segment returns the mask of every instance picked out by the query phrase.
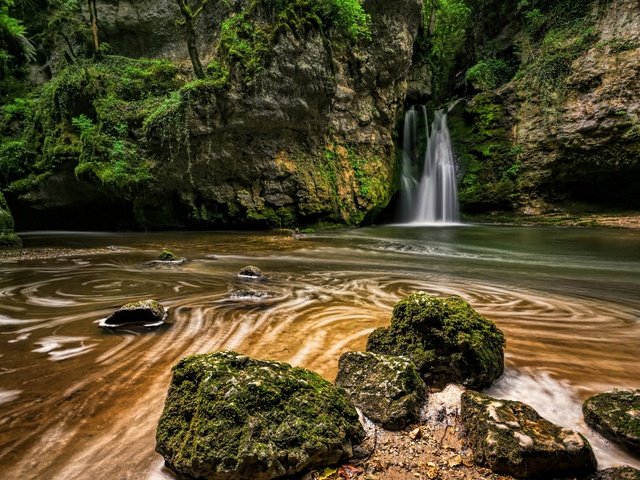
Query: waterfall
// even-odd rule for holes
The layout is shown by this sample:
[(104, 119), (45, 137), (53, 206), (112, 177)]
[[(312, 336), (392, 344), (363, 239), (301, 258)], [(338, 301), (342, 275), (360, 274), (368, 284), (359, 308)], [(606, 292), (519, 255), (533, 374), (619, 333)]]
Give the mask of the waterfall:
[[(417, 112), (413, 107), (405, 114), (405, 121), (403, 139), (403, 154), (401, 188), (402, 220), (411, 223), (438, 223), (443, 224), (459, 222), (459, 210), (457, 194), (457, 184), (455, 164), (447, 121), (447, 113), (443, 110), (437, 111), (429, 133), (426, 108), (422, 107), (427, 142), (424, 156), (421, 160), (415, 152), (418, 148), (417, 127)], [(415, 163), (423, 161), (421, 176), (419, 180), (415, 173)]]

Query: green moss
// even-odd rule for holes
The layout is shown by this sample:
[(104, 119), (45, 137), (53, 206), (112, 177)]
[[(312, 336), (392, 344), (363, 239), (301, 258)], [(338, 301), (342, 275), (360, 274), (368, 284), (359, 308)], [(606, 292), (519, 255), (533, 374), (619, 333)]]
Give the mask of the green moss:
[(640, 410), (640, 390), (613, 390), (615, 391), (598, 394), (588, 399), (583, 405), (583, 410), (585, 421), (589, 426), (595, 429), (608, 439), (620, 444), (632, 452), (640, 453), (640, 418), (637, 414)]
[(181, 259), (174, 254), (174, 253), (169, 250), (164, 249), (160, 254), (159, 253), (158, 260), (165, 261), (176, 261)]
[(440, 387), (453, 382), (461, 383), (472, 388), (481, 388), (487, 386), (502, 374), (504, 366), (504, 336), (494, 323), (481, 316), (465, 301), (456, 297), (440, 299), (424, 293), (416, 293), (395, 304), (390, 327), (377, 329), (370, 336), (367, 343), (367, 351), (396, 355), (406, 355), (413, 360), (428, 385)]
[(281, 363), (255, 360), (232, 352), (221, 352), (183, 358), (173, 369), (173, 376), (164, 410), (157, 429), (157, 450), (177, 472), (193, 478), (207, 478), (224, 471), (235, 478), (252, 478), (260, 472), (275, 471), (278, 475), (296, 473), (314, 464), (321, 458), (339, 460), (341, 447), (348, 438), (355, 443), (365, 436), (358, 421), (357, 413), (344, 394), (313, 372)]
[(14, 221), (3, 194), (0, 191), (0, 248), (17, 247), (21, 245), (21, 241), (18, 236), (14, 232)]

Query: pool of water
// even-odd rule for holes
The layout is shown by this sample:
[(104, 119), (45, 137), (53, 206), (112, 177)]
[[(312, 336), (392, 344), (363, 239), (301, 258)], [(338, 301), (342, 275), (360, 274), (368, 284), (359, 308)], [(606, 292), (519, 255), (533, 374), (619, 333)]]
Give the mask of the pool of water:
[[(23, 234), (28, 255), (3, 254), (0, 258), (0, 467), (4, 478), (170, 478), (155, 450), (155, 425), (161, 413), (173, 363), (187, 354), (229, 349), (257, 357), (284, 361), (315, 370), (331, 381), (336, 373), (338, 356), (346, 350), (363, 350), (370, 331), (389, 322), (393, 303), (418, 289), (437, 295), (460, 295), (506, 332), (506, 374), (489, 390), (492, 395), (526, 401), (551, 421), (582, 431), (589, 437), (602, 467), (624, 463), (640, 467), (639, 463), (591, 432), (582, 422), (580, 404), (590, 394), (616, 387), (640, 387), (640, 232), (625, 230), (478, 226), (426, 227), (384, 226), (295, 237), (287, 234), (234, 232), (125, 234), (102, 233), (38, 232)], [(151, 332), (108, 332), (97, 325), (119, 305), (142, 298), (156, 298), (170, 309), (170, 325)], [(148, 264), (165, 247), (190, 260), (184, 265)], [(249, 264), (259, 266), (267, 276), (261, 281), (238, 278), (238, 269)], [(259, 290), (268, 294), (259, 301), (234, 297), (236, 290)]]

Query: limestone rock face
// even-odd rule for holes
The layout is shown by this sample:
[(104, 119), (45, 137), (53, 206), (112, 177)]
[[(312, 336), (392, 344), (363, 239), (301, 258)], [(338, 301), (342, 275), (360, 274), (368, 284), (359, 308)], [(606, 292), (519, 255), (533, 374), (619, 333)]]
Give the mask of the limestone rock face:
[(559, 427), (539, 416), (537, 412), (522, 402), (499, 400), (471, 390), (462, 394), (461, 416), (463, 425), (467, 432), (469, 444), (474, 451), (476, 463), (487, 467), (497, 473), (511, 475), (517, 478), (548, 478), (584, 476), (596, 469), (596, 459), (588, 441), (579, 433)]
[(407, 358), (394, 356), (360, 352), (346, 352), (340, 357), (338, 373), (335, 383), (346, 391), (348, 396), (355, 405), (371, 420), (390, 430), (398, 430), (419, 420), (420, 409), (426, 396), (426, 386), (420, 377), (413, 363)]
[[(466, 166), (466, 178), (462, 181), (461, 200), (468, 212), (516, 208), (524, 214), (541, 214), (581, 202), (623, 209), (640, 209), (637, 193), (640, 183), (640, 104), (637, 99), (640, 94), (640, 11), (636, 0), (613, 0), (605, 3), (594, 1), (582, 9), (584, 25), (579, 34), (564, 32), (565, 40), (549, 37), (549, 43), (561, 53), (581, 45), (578, 52), (563, 63), (553, 63), (553, 55), (543, 49), (528, 58), (529, 68), (502, 87), (476, 95), (471, 102), (451, 114), (452, 136), (457, 151), (472, 159)], [(475, 118), (474, 128), (482, 124), (483, 136), (466, 144), (464, 128), (456, 132), (456, 123), (466, 122)], [(546, 80), (540, 80), (535, 76), (545, 67), (551, 72)], [(502, 34), (519, 27), (514, 21)], [(512, 34), (515, 44), (520, 36)]]
[(357, 412), (344, 393), (313, 372), (278, 362), (255, 360), (233, 352), (220, 352), (183, 358), (173, 369), (173, 375), (164, 410), (158, 425), (156, 451), (162, 455), (170, 467), (184, 477), (207, 479), (265, 480), (299, 473), (309, 468), (329, 465), (352, 456), (352, 445), (361, 442), (365, 434), (359, 422)]
[(370, 336), (367, 343), (367, 351), (385, 354), (407, 356), (413, 361), (428, 386), (443, 387), (449, 383), (458, 383), (471, 388), (482, 388), (488, 386), (504, 372), (504, 336), (494, 323), (481, 316), (464, 299), (453, 297), (440, 299), (424, 293), (415, 293), (395, 305), (390, 327), (377, 329)]
[(583, 410), (585, 422), (608, 439), (619, 444), (632, 453), (640, 457), (640, 389), (635, 390), (619, 390), (598, 394), (586, 400), (583, 405)]
[(14, 221), (8, 206), (1, 192), (0, 193), (0, 248), (13, 247), (21, 246), (21, 241), (14, 231)]

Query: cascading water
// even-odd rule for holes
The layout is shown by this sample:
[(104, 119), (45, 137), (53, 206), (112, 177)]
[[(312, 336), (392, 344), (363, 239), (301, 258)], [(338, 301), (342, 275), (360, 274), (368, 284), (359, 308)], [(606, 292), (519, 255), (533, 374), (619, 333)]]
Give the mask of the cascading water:
[(403, 168), (401, 189), (402, 193), (401, 204), (402, 220), (411, 223), (423, 223), (446, 224), (459, 222), (459, 211), (455, 162), (447, 122), (447, 113), (443, 110), (437, 111), (429, 134), (426, 108), (422, 106), (427, 142), (423, 162), (421, 178), (416, 176), (415, 163), (422, 161), (416, 153), (418, 148), (417, 121), (417, 112), (413, 106), (405, 115), (405, 120), (403, 140)]

